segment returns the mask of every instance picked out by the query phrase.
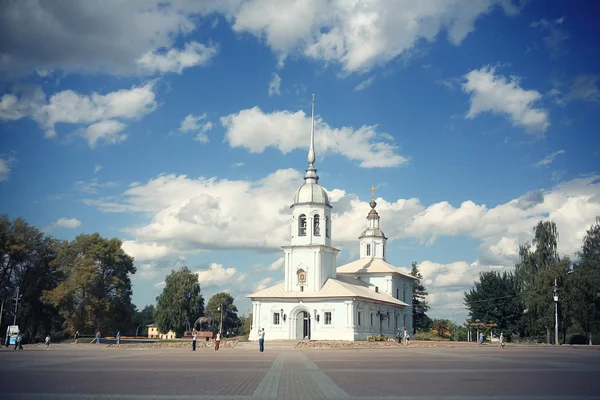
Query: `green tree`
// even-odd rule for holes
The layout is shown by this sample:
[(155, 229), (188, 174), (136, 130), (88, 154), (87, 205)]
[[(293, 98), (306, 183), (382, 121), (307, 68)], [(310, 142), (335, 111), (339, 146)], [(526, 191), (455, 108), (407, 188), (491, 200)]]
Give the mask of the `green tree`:
[(550, 334), (554, 326), (554, 312), (553, 289), (555, 280), (567, 273), (570, 267), (570, 259), (561, 260), (557, 253), (558, 239), (558, 233), (555, 223), (551, 221), (540, 221), (534, 229), (534, 237), (532, 244), (535, 250), (527, 243), (519, 248), (520, 260), (515, 269), (518, 286), (518, 292), (523, 300), (526, 313), (524, 320), (528, 335), (538, 335), (546, 330), (546, 341), (550, 343)]
[[(567, 281), (567, 296), (560, 304), (565, 304), (572, 305), (567, 309), (568, 314), (580, 325), (588, 337), (588, 341), (591, 346), (592, 342), (592, 332), (596, 331), (600, 329), (600, 217), (596, 217), (596, 222), (587, 232), (584, 238), (582, 249), (579, 253), (580, 263), (574, 266), (573, 274), (569, 274)], [(562, 319), (568, 319), (566, 314)]]
[(251, 329), (252, 319), (252, 314), (251, 312), (248, 316), (244, 316), (240, 317), (240, 325), (239, 334), (243, 336), (245, 336), (249, 335)]
[(428, 331), (432, 325), (432, 320), (425, 314), (430, 308), (427, 303), (426, 298), (428, 294), (426, 289), (421, 282), (423, 278), (419, 270), (416, 262), (413, 262), (410, 274), (412, 276), (416, 279), (413, 286), (413, 294), (412, 298), (413, 310), (413, 333), (418, 330), (423, 331)]
[[(20, 298), (17, 311), (16, 320), (27, 341), (31, 341), (48, 333), (54, 333), (61, 330), (63, 320), (58, 313), (55, 307), (42, 303), (40, 299), (44, 291), (53, 289), (58, 284), (58, 277), (56, 269), (52, 266), (52, 262), (55, 258), (58, 246), (58, 242), (53, 238), (44, 234), (21, 218), (16, 218), (12, 222), (6, 214), (1, 214), (0, 219), (0, 298), (5, 299), (12, 299), (17, 293), (17, 287)], [(3, 333), (7, 325), (12, 325), (15, 315), (15, 303), (7, 300), (4, 305), (3, 325), (0, 329)]]
[(148, 330), (146, 326), (154, 322), (154, 313), (155, 309), (154, 305), (147, 305), (140, 311), (136, 308), (134, 309), (133, 322), (133, 328), (135, 328), (135, 334), (137, 335), (146, 336)]
[(237, 313), (237, 308), (233, 303), (234, 299), (230, 294), (223, 292), (219, 292), (212, 296), (209, 300), (206, 307), (206, 315), (214, 317), (219, 327), (221, 322), (221, 314), (220, 307), (223, 306), (223, 321), (222, 328), (224, 332), (238, 327), (240, 323)]
[(103, 238), (97, 233), (89, 235), (83, 233), (70, 242), (63, 240), (58, 249), (57, 257), (53, 262), (59, 272), (61, 281), (55, 288), (44, 292), (41, 300), (56, 307), (66, 322), (67, 331), (93, 332), (96, 328), (106, 333), (129, 329), (131, 325), (133, 308), (131, 301), (131, 287), (130, 274), (134, 274), (136, 270), (133, 263), (133, 259), (122, 250), (120, 240)]
[(172, 330), (179, 336), (182, 336), (189, 324), (190, 326), (200, 317), (204, 314), (204, 299), (202, 295), (197, 275), (190, 271), (186, 266), (178, 270), (174, 270), (165, 278), (165, 286), (162, 292), (157, 298), (156, 308), (154, 312), (154, 322), (161, 333), (166, 333)]
[(483, 321), (487, 323), (493, 321), (498, 325), (498, 329), (506, 333), (515, 333), (520, 331), (520, 325), (523, 313), (523, 306), (517, 291), (517, 282), (514, 274), (510, 272), (487, 271), (479, 273), (479, 281), (474, 283), (474, 287), (468, 292), (464, 292), (464, 303), (467, 308), (472, 319)]

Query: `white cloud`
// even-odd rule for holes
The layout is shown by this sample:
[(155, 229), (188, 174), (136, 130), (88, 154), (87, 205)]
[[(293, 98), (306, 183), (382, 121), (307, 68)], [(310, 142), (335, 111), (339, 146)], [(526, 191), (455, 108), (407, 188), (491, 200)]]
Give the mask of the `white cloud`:
[(558, 155), (563, 154), (566, 152), (562, 149), (548, 155), (541, 160), (535, 165), (540, 166), (547, 166), (551, 164), (555, 159)]
[(564, 44), (570, 37), (567, 31), (561, 28), (564, 21), (564, 16), (558, 19), (549, 21), (545, 19), (531, 23), (530, 27), (539, 29), (549, 34), (543, 38), (544, 45), (553, 57), (558, 57), (566, 54), (566, 52)]
[[(302, 111), (293, 113), (288, 111), (276, 111), (272, 113), (263, 113), (260, 108), (254, 107), (221, 118), (221, 123), (226, 129), (225, 136), (231, 147), (244, 147), (254, 153), (260, 153), (271, 146), (276, 148), (285, 154), (296, 149), (304, 149), (308, 148), (311, 125), (311, 118)], [(332, 128), (320, 118), (315, 117), (315, 125), (316, 133), (315, 138), (317, 154), (334, 153), (343, 155), (351, 159), (360, 161), (360, 166), (365, 168), (380, 167), (393, 167), (407, 163), (409, 158), (396, 154), (397, 146), (388, 142), (392, 136), (377, 132), (377, 126), (362, 126), (356, 130), (350, 127)]]
[(172, 48), (166, 51), (159, 52), (158, 50), (149, 51), (142, 56), (138, 61), (142, 69), (150, 73), (163, 73), (174, 72), (181, 74), (184, 69), (200, 65), (205, 67), (218, 52), (218, 47), (214, 46), (206, 46), (200, 43), (194, 41), (186, 43), (183, 50)]
[(370, 86), (371, 86), (375, 79), (374, 75), (373, 77), (372, 75), (371, 77), (359, 83), (354, 89), (354, 91), (360, 91), (365, 89)]
[(219, 286), (227, 283), (228, 284), (239, 283), (244, 279), (246, 275), (239, 272), (234, 268), (225, 268), (220, 264), (212, 263), (207, 269), (199, 270), (195, 272), (198, 277), (198, 281), (202, 287)]
[(201, 63), (207, 56), (207, 49), (201, 49), (193, 42), (187, 44), (184, 50), (169, 50), (164, 54), (155, 55), (158, 49), (170, 49), (177, 39), (194, 31), (202, 18), (218, 10), (226, 11), (239, 1), (210, 1), (193, 2), (187, 1), (165, 2), (157, 0), (143, 1), (111, 2), (92, 0), (82, 2), (73, 0), (65, 2), (46, 4), (41, 8), (38, 1), (20, 1), (7, 4), (0, 15), (0, 24), (3, 28), (5, 41), (0, 49), (0, 74), (26, 75), (33, 71), (46, 74), (59, 70), (66, 72), (107, 73), (117, 75), (140, 73), (139, 59), (148, 60), (142, 63), (152, 67), (154, 71), (177, 70), (189, 65)]
[(519, 84), (519, 78), (513, 76), (509, 79), (495, 74), (495, 67), (485, 66), (477, 70), (473, 70), (464, 76), (466, 80), (463, 84), (463, 90), (471, 96), (471, 103), (467, 118), (475, 118), (479, 113), (490, 112), (497, 114), (503, 114), (509, 117), (514, 126), (523, 126), (528, 133), (542, 133), (546, 131), (550, 124), (548, 111), (540, 108), (534, 108), (534, 104), (543, 97), (536, 90), (524, 90)]
[(81, 221), (75, 218), (59, 218), (53, 223), (48, 227), (44, 230), (50, 230), (59, 228), (68, 229), (73, 229), (77, 228), (81, 226)]
[[(269, 0), (216, 0), (163, 2), (158, 0), (118, 2), (89, 1), (71, 1), (39, 7), (37, 1), (17, 1), (6, 6), (0, 18), (7, 39), (0, 49), (0, 74), (26, 75), (34, 71), (46, 75), (57, 70), (88, 73), (133, 74), (149, 70), (155, 72), (180, 71), (187, 66), (202, 64), (213, 55), (196, 42), (187, 43), (183, 51), (172, 48), (176, 41), (196, 30), (200, 24), (211, 24), (215, 13), (224, 15), (236, 33), (251, 33), (265, 43), (278, 55), (280, 67), (289, 55), (297, 54), (329, 63), (339, 63), (346, 72), (362, 72), (400, 57), (409, 57), (420, 42), (434, 42), (442, 32), (453, 45), (459, 45), (474, 28), (477, 19), (499, 8), (509, 15), (519, 12), (519, 8), (507, 0), (482, 0), (471, 2), (460, 0), (417, 2), (410, 0), (376, 0), (365, 2), (342, 0), (321, 1)], [(82, 20), (86, 28), (82, 31)]]
[(481, 16), (491, 12), (499, 5), (510, 15), (519, 11), (507, 1), (486, 0), (471, 2), (458, 0), (435, 2), (427, 2), (376, 0), (368, 2), (359, 2), (343, 0), (298, 2), (291, 0), (255, 0), (243, 2), (240, 7), (230, 12), (233, 20), (233, 29), (238, 32), (248, 32), (264, 40), (269, 47), (280, 56), (280, 64), (291, 53), (298, 52), (315, 59), (330, 62), (340, 63), (345, 71), (352, 73), (365, 71), (379, 64), (385, 63), (409, 52), (421, 41), (434, 42), (440, 32), (445, 31), (451, 44), (459, 45), (474, 28), (475, 21)]
[(271, 81), (269, 83), (268, 91), (268, 95), (271, 96), (274, 94), (280, 95), (280, 91), (281, 79), (277, 73), (273, 73)]
[(101, 189), (112, 187), (116, 187), (116, 183), (111, 181), (106, 182), (102, 182), (95, 178), (89, 181), (79, 181), (75, 182), (74, 187), (78, 190), (85, 193), (92, 194), (96, 194)]
[(600, 79), (600, 75), (580, 75), (574, 79), (569, 92), (568, 97), (570, 99), (581, 100), (589, 102), (600, 102), (600, 91), (597, 84)]
[[(278, 251), (281, 245), (289, 242), (290, 215), (289, 208), (294, 191), (302, 182), (302, 173), (294, 170), (280, 170), (258, 181), (250, 181), (168, 175), (161, 175), (147, 182), (131, 185), (120, 198), (92, 203), (105, 212), (141, 212), (150, 222), (125, 230), (134, 239), (123, 242), (123, 250), (136, 258), (136, 263), (149, 264), (143, 274), (150, 274), (161, 267), (154, 264), (170, 258), (210, 250), (244, 249)], [(424, 206), (418, 199), (376, 200), (382, 228), (390, 240), (415, 239), (431, 245), (441, 236), (468, 237), (479, 241), (479, 256), (474, 260), (443, 264), (431, 259), (420, 263), (425, 282), (432, 294), (429, 299), (437, 309), (434, 313), (443, 313), (448, 304), (460, 298), (460, 293), (470, 287), (480, 271), (496, 268), (512, 268), (518, 259), (518, 246), (533, 238), (533, 227), (541, 220), (555, 221), (560, 234), (558, 250), (561, 255), (572, 255), (579, 250), (586, 231), (600, 214), (600, 176), (591, 175), (561, 183), (549, 189), (533, 190), (505, 203), (491, 207), (466, 200), (458, 208), (445, 201)], [(365, 229), (370, 197), (368, 192), (362, 200), (357, 196), (336, 188), (328, 190), (333, 208), (332, 229), (334, 246), (353, 249), (357, 246), (357, 235)], [(255, 269), (258, 284), (246, 284), (248, 275), (235, 268), (213, 264), (199, 271), (199, 281), (206, 286), (232, 286), (234, 290), (248, 292), (273, 283), (264, 273), (280, 271), (284, 258), (279, 258), (270, 265)]]
[(239, 162), (232, 164), (232, 167), (239, 167), (244, 166), (244, 162)]
[(94, 168), (94, 172), (95, 174), (99, 172), (103, 167), (102, 165), (98, 164), (96, 164)]
[(105, 120), (93, 124), (81, 130), (81, 136), (87, 139), (90, 148), (94, 148), (99, 141), (103, 141), (108, 144), (116, 144), (124, 141), (128, 135), (120, 133), (126, 128), (126, 125), (116, 120)]
[(55, 125), (59, 123), (74, 124), (85, 127), (80, 128), (79, 134), (88, 140), (90, 147), (94, 147), (99, 140), (114, 144), (124, 140), (127, 136), (120, 133), (126, 126), (121, 120), (133, 120), (138, 119), (155, 110), (157, 106), (153, 83), (147, 83), (142, 86), (133, 86), (129, 89), (123, 89), (108, 93), (104, 95), (96, 93), (85, 95), (69, 90), (62, 91), (52, 95), (47, 101), (45, 94), (39, 89), (21, 94), (21, 99), (11, 94), (5, 94), (0, 102), (0, 119), (9, 120), (14, 120), (28, 117), (36, 121), (45, 131), (46, 137), (51, 138), (56, 136)]
[(273, 281), (273, 278), (269, 277), (265, 277), (257, 282), (254, 286), (253, 289), (254, 292), (259, 291), (265, 289), (271, 285)]
[(7, 181), (9, 180), (10, 174), (10, 167), (11, 159), (5, 159), (1, 157), (0, 158), (0, 182)]
[[(276, 250), (289, 240), (289, 208), (293, 193), (302, 181), (302, 173), (290, 169), (278, 171), (258, 181), (231, 180), (211, 178), (190, 178), (186, 176), (162, 175), (147, 182), (128, 188), (120, 199), (109, 201), (100, 200), (90, 203), (107, 212), (142, 212), (149, 218), (149, 223), (126, 230), (134, 239), (123, 242), (123, 248), (138, 260), (143, 261), (210, 250), (229, 249), (259, 249)], [(551, 189), (531, 191), (506, 203), (490, 207), (465, 200), (458, 208), (445, 201), (425, 206), (417, 199), (399, 199), (391, 202), (381, 198), (376, 199), (383, 230), (391, 241), (406, 238), (415, 238), (430, 245), (440, 236), (466, 236), (480, 241), (480, 265), (506, 266), (514, 264), (517, 246), (532, 238), (532, 229), (539, 221), (548, 219), (555, 222), (560, 233), (559, 250), (560, 254), (573, 254), (579, 249), (586, 231), (600, 213), (600, 176), (587, 176), (556, 185)], [(333, 240), (336, 245), (356, 246), (356, 235), (364, 229), (369, 208), (369, 195), (362, 201), (356, 196), (337, 188), (329, 191), (333, 209)], [(277, 270), (283, 260), (278, 260), (266, 269)]]
[(284, 257), (281, 257), (279, 258), (267, 267), (267, 270), (270, 271), (276, 271), (281, 270), (284, 265)]
[(188, 114), (181, 123), (181, 125), (177, 132), (182, 133), (187, 133), (194, 132), (196, 133), (195, 140), (196, 140), (202, 143), (208, 143), (209, 141), (208, 135), (205, 133), (213, 129), (213, 123), (210, 121), (200, 122), (206, 120), (207, 114), (205, 113), (201, 115)]

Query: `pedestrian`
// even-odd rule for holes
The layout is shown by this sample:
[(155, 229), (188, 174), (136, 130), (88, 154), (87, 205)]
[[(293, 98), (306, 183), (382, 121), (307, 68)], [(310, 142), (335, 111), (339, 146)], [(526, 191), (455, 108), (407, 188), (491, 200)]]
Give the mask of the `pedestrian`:
[(96, 344), (100, 344), (101, 337), (101, 333), (99, 329), (96, 334)]
[(219, 331), (221, 330), (217, 331), (215, 342), (215, 346), (214, 351), (218, 351), (220, 346), (221, 336), (221, 332)]
[(192, 350), (195, 351), (196, 351), (196, 344), (197, 336), (197, 332), (194, 328), (192, 340)]
[(402, 339), (401, 329), (399, 327), (397, 330), (398, 332), (396, 334), (396, 338), (399, 344), (401, 343)]
[(264, 352), (264, 339), (265, 335), (264, 328), (261, 328), (259, 331), (259, 348), (260, 352)]
[(116, 337), (117, 341), (117, 345), (120, 345), (120, 337), (121, 339), (120, 331), (118, 331)]
[(77, 344), (78, 342), (79, 335), (79, 331), (76, 331), (74, 338), (75, 339), (74, 343)]
[(405, 345), (409, 344), (407, 342), (408, 333), (406, 329), (407, 328), (404, 328), (403, 333), (403, 344)]
[(499, 346), (502, 348), (504, 348), (505, 344), (505, 339), (503, 335), (503, 333), (501, 333), (499, 339)]
[(49, 334), (48, 334), (45, 339), (45, 350), (49, 350), (50, 342), (51, 339)]
[(15, 345), (14, 350), (17, 350), (17, 347), (19, 350), (23, 350), (22, 343), (22, 336), (19, 332), (15, 340)]

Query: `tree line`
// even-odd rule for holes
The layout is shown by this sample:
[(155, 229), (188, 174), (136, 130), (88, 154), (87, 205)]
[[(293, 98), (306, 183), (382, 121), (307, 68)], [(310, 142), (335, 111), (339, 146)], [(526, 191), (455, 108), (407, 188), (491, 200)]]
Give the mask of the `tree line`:
[(7, 325), (17, 324), (26, 341), (40, 341), (45, 335), (68, 336), (78, 331), (82, 334), (93, 334), (97, 329), (106, 332), (131, 329), (134, 317), (137, 311), (131, 301), (131, 283), (130, 276), (136, 272), (132, 258), (122, 250), (120, 240), (103, 238), (98, 233), (78, 235), (73, 241), (59, 240), (30, 225), (22, 218), (11, 219), (3, 213), (0, 217), (0, 299), (2, 307), (0, 330), (3, 339)]
[[(489, 271), (481, 272), (472, 289), (464, 294), (464, 303), (468, 309), (472, 320), (495, 324), (494, 330), (501, 332), (512, 340), (526, 338), (536, 341), (563, 343), (592, 343), (600, 328), (600, 218), (597, 218), (584, 237), (581, 249), (573, 261), (567, 256), (560, 256), (557, 251), (559, 235), (556, 225), (551, 221), (540, 221), (534, 228), (534, 237), (532, 241), (519, 247), (519, 261), (515, 266), (514, 271), (507, 272)], [(556, 312), (558, 316), (559, 337), (555, 339)]]
[(221, 313), (218, 308), (223, 306), (223, 327), (231, 332), (243, 333), (247, 324), (246, 317), (239, 318), (231, 294), (218, 293), (211, 297), (205, 307), (197, 276), (186, 267), (167, 275), (165, 288), (157, 298), (156, 306), (147, 304), (141, 311), (132, 303), (132, 289), (131, 278), (135, 273), (134, 258), (122, 251), (122, 242), (115, 238), (107, 239), (96, 233), (79, 235), (70, 241), (57, 239), (29, 224), (22, 218), (10, 219), (7, 214), (0, 214), (0, 337), (4, 340), (7, 327), (16, 323), (27, 342), (42, 341), (48, 333), (56, 339), (71, 337), (78, 331), (82, 336), (93, 335), (99, 330), (104, 335), (113, 335), (120, 331), (122, 335), (147, 335), (147, 325), (155, 323), (163, 334), (171, 330), (181, 336), (188, 326), (186, 322), (194, 323), (199, 316), (211, 315), (220, 326)]

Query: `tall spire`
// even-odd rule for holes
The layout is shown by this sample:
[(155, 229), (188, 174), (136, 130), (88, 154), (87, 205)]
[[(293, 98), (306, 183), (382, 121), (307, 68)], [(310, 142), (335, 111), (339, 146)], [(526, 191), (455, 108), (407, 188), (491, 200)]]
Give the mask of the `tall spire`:
[(314, 118), (315, 96), (313, 93), (312, 98), (312, 105), (311, 126), (310, 147), (309, 145), (308, 160), (309, 165), (304, 178), (307, 183), (318, 183), (318, 177), (316, 173), (317, 170), (313, 167), (316, 160), (315, 152), (314, 147), (315, 123)]
[(315, 131), (314, 126), (314, 114), (315, 100), (315, 96), (316, 95), (312, 94), (312, 111), (311, 122), (312, 126), (311, 130), (310, 145), (309, 149), (308, 156), (309, 167), (312, 167), (314, 164), (316, 159), (315, 155), (314, 146), (314, 135)]

